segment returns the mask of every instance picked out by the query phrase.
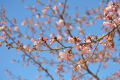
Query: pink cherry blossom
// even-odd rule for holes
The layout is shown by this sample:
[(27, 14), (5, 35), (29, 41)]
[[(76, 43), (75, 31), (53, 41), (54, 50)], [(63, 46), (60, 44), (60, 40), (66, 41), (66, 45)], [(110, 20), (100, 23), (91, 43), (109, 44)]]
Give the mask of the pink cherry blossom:
[(61, 27), (63, 24), (64, 20), (62, 19), (58, 19), (60, 20), (56, 21), (56, 24)]
[(57, 38), (58, 40), (62, 40), (62, 35), (58, 35)]
[(15, 27), (14, 25), (14, 31), (16, 31), (16, 33), (19, 29), (20, 28), (16, 25)]
[(29, 45), (24, 45), (23, 48), (27, 50), (29, 49)]
[(109, 22), (103, 22), (103, 25), (111, 27), (111, 23)]
[(68, 58), (67, 57), (66, 53), (62, 52), (59, 52), (59, 54), (60, 58), (64, 59)]
[(36, 42), (35, 40), (34, 45), (37, 46), (38, 44), (37, 40)]
[(74, 43), (75, 42), (74, 38), (70, 37), (68, 39), (69, 42)]
[(36, 18), (39, 19), (40, 18), (40, 14), (36, 14)]

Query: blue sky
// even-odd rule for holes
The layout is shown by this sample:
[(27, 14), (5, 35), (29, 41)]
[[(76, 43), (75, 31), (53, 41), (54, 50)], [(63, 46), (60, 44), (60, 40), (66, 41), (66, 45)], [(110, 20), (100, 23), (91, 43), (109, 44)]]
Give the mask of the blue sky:
[[(10, 62), (12, 58), (13, 59), (20, 60), (21, 57), (20, 54), (16, 54), (16, 50), (14, 49), (10, 49), (9, 51), (6, 47), (2, 46), (4, 47), (0, 47), (0, 55), (1, 53), (0, 60), (0, 80), (13, 80), (11, 79), (10, 79), (4, 71), (5, 69), (9, 69), (16, 77), (20, 76), (24, 78), (29, 80), (33, 80), (36, 76), (40, 74), (40, 73), (37, 72), (37, 68), (31, 64), (30, 65), (29, 67), (24, 66), (23, 68), (22, 63), (18, 64), (19, 63), (12, 63)], [(7, 16), (11, 19), (12, 17), (16, 17), (17, 21), (18, 24), (21, 25), (21, 21), (27, 16), (31, 16), (31, 11), (30, 11), (26, 9), (25, 8), (26, 5), (36, 5), (35, 2), (36, 1), (28, 0), (30, 1), (26, 0), (25, 1), (24, 3), (19, 2), (21, 1), (19, 0), (0, 0), (0, 6), (5, 6), (6, 10), (6, 12)], [(69, 5), (70, 3), (71, 7), (69, 11), (70, 15), (71, 13), (72, 15), (75, 10), (74, 11), (74, 6), (77, 5), (81, 8), (79, 8), (80, 15), (83, 15), (86, 8), (87, 9), (98, 7), (96, 6), (99, 5), (99, 0), (81, 0), (83, 1), (79, 0), (69, 0)], [(108, 71), (110, 72), (108, 73), (110, 73), (117, 70), (120, 67), (115, 67), (115, 69), (112, 67), (117, 66), (119, 65), (117, 64), (118, 65), (111, 64), (111, 67), (109, 69), (105, 69), (105, 72), (100, 72), (100, 76), (104, 76), (105, 75), (104, 73)], [(102, 32), (95, 30), (98, 29), (99, 23), (96, 23), (96, 24), (92, 29), (94, 31), (93, 33), (99, 34)], [(88, 33), (91, 33), (91, 29), (92, 28), (89, 28), (87, 29)], [(47, 78), (43, 77), (43, 80), (47, 80)], [(91, 67), (89, 68), (93, 69), (95, 68)], [(66, 79), (67, 80), (67, 76)], [(110, 65), (110, 62), (109, 63)], [(109, 77), (109, 74), (108, 75)]]

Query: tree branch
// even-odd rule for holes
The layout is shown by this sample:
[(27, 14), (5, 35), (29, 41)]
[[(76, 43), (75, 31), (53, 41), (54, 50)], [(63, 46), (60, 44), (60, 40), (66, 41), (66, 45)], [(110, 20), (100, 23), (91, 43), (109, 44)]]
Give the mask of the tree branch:
[[(39, 65), (39, 67), (52, 79), (50, 80), (54, 80), (54, 79), (50, 73), (49, 73), (47, 69), (42, 66), (41, 63), (37, 62), (33, 57), (29, 55), (23, 47), (22, 45), (21, 50), (26, 56), (27, 56), (34, 62)], [(14, 43), (18, 46), (19, 46), (14, 40), (7, 32), (5, 29), (4, 31), (7, 35), (9, 38), (10, 39), (14, 42), (12, 43)], [(9, 22), (11, 23), (9, 24), (15, 25), (11, 22), (10, 21), (6, 16), (5, 19)]]

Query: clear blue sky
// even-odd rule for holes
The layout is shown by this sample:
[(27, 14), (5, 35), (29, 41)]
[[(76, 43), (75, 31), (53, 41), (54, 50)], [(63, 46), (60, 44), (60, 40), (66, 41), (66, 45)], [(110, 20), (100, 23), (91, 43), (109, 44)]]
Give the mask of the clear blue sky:
[[(8, 50), (6, 47), (0, 47), (0, 80), (13, 80), (9, 78), (8, 77), (7, 75), (4, 71), (5, 69), (9, 69), (16, 77), (20, 76), (24, 78), (29, 80), (33, 80), (38, 74), (41, 74), (37, 72), (37, 68), (35, 66), (31, 65), (28, 67), (22, 67), (22, 66), (21, 62), (20, 64), (16, 63), (12, 63), (10, 62), (12, 58), (13, 59), (20, 60), (21, 56), (19, 54), (17, 55), (15, 50), (13, 49)], [(35, 2), (35, 0), (25, 0), (25, 2), (23, 3), (20, 2), (20, 0), (0, 0), (0, 6), (4, 5), (6, 9), (6, 13), (9, 18), (16, 17), (17, 21), (17, 22), (20, 26), (22, 19), (23, 21), (24, 17), (32, 15), (30, 14), (32, 13), (28, 10), (24, 8), (27, 5), (36, 5)], [(99, 6), (99, 1), (101, 0), (68, 0), (70, 5), (71, 5), (71, 9), (70, 9), (69, 13), (72, 13), (74, 10), (74, 6), (72, 5), (77, 5), (81, 8), (79, 8), (79, 12), (82, 14), (80, 15), (84, 14), (85, 9), (88, 9), (97, 7), (98, 4)], [(117, 65), (110, 65), (112, 66), (108, 69), (104, 70), (104, 72), (99, 72), (103, 74), (99, 75), (101, 76), (105, 75), (105, 72), (110, 71), (108, 72), (110, 73), (117, 70), (119, 68), (115, 66), (119, 66)], [(99, 31), (97, 31), (98, 27), (95, 27), (91, 29), (94, 30), (94, 33), (99, 34)], [(48, 79), (44, 77), (45, 78), (39, 79), (42, 80), (48, 80)], [(92, 31), (89, 29), (88, 28), (88, 33)], [(95, 68), (91, 67), (91, 70)], [(98, 24), (95, 25), (98, 26)], [(108, 74), (108, 75), (109, 76), (110, 74)], [(67, 80), (67, 76), (66, 79)]]

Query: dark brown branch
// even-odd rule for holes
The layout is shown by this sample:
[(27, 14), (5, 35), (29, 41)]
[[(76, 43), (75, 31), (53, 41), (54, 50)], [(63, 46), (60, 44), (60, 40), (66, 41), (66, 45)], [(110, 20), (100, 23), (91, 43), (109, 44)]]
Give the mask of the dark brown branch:
[(64, 6), (62, 14), (62, 16), (65, 12), (67, 1), (68, 0), (65, 0), (64, 5)]

